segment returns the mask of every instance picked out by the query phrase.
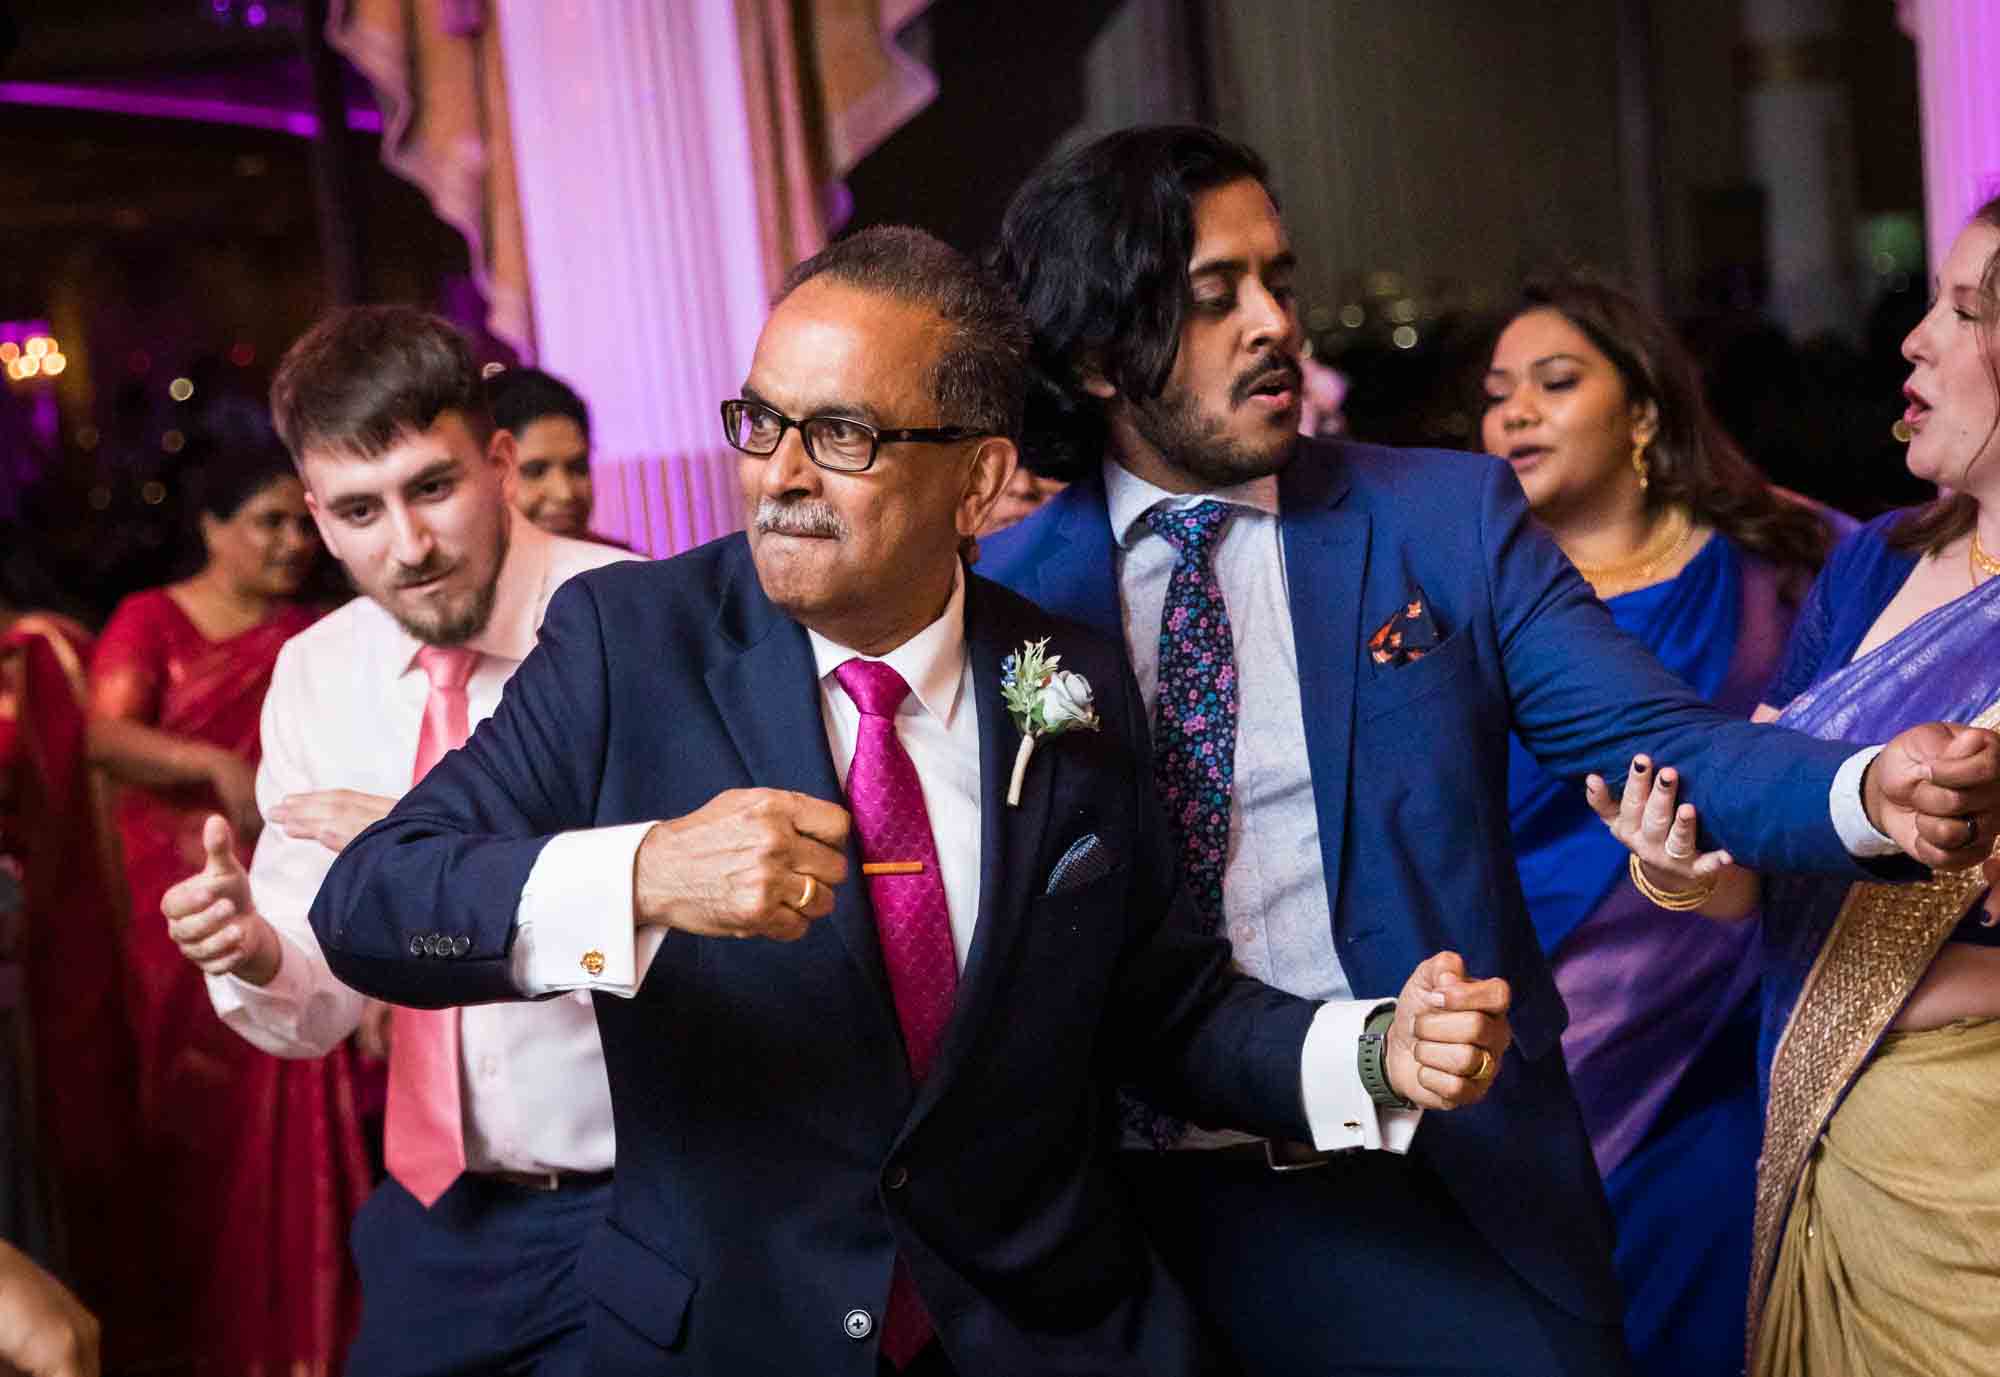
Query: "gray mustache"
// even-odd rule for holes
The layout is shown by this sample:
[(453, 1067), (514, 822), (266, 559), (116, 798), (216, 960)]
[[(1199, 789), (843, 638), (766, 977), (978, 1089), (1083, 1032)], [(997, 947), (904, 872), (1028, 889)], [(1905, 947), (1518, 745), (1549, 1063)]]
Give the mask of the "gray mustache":
[(814, 499), (795, 499), (786, 503), (767, 497), (760, 500), (751, 522), (757, 531), (807, 537), (844, 538), (848, 533), (847, 525), (830, 504)]

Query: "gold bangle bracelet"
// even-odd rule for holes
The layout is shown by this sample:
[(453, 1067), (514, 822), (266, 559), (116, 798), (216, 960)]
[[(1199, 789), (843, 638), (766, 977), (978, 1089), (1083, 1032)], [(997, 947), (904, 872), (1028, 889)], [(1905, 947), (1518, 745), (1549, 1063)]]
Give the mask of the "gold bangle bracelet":
[(1712, 897), (1719, 882), (1713, 877), (1698, 883), (1695, 888), (1681, 891), (1670, 891), (1660, 888), (1647, 877), (1639, 857), (1634, 853), (1628, 857), (1628, 871), (1635, 888), (1655, 906), (1670, 911), (1683, 912), (1698, 909)]

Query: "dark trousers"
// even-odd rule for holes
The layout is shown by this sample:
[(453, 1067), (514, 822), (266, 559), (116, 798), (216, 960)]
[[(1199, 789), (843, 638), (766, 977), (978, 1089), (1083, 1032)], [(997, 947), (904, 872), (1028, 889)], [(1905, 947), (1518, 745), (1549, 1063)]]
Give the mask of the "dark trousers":
[(345, 1370), (349, 1377), (454, 1377), (487, 1374), (544, 1377), (586, 1377), (585, 1303), (574, 1276), (578, 1254), (587, 1233), (607, 1213), (612, 1188), (607, 1181), (547, 1193), (467, 1174), (427, 1211), (394, 1179), (385, 1180), (356, 1214), (351, 1246), (363, 1288), (363, 1318)]
[(1218, 1160), (1201, 1151), (1117, 1154), (1154, 1244), (1248, 1377), (1476, 1374), (1483, 1377), (1625, 1377), (1631, 1370), (1620, 1326), (1588, 1324), (1558, 1307), (1520, 1278), (1478, 1233), (1431, 1172), (1416, 1160), (1383, 1152), (1356, 1152), (1314, 1169), (1276, 1174), (1259, 1163)]

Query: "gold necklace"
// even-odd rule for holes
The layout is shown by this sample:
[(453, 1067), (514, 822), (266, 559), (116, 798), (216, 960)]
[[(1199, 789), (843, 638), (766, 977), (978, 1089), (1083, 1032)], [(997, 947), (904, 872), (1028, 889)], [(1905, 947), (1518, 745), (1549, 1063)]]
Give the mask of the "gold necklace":
[(1624, 560), (1598, 565), (1576, 564), (1577, 569), (1602, 600), (1646, 586), (1681, 555), (1697, 529), (1686, 507), (1676, 506), (1668, 509), (1640, 550)]
[(1982, 573), (1989, 578), (2000, 575), (2000, 561), (1983, 548), (1976, 528), (1969, 549), (1969, 560), (1972, 582), (1976, 586), (1980, 583)]

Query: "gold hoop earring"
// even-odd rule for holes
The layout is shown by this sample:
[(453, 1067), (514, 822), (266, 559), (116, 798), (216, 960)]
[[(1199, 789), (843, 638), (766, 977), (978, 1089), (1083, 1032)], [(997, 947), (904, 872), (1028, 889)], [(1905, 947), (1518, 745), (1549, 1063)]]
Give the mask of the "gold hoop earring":
[(1638, 478), (1638, 485), (1643, 492), (1649, 485), (1648, 465), (1645, 457), (1650, 441), (1643, 439), (1639, 439), (1634, 442), (1631, 461)]

